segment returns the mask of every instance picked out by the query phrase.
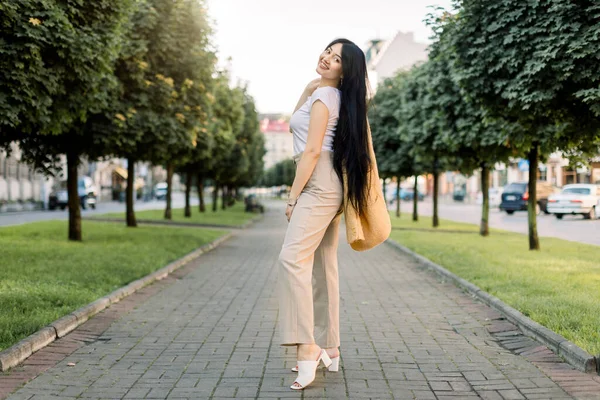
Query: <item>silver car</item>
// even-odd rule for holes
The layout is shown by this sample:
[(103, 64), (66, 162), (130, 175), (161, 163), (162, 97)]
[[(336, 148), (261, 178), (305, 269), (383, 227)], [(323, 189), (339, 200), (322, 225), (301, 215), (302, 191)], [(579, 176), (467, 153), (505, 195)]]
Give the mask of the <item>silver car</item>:
[(583, 215), (585, 219), (597, 219), (598, 206), (600, 208), (600, 185), (592, 184), (570, 184), (564, 186), (560, 193), (549, 196), (548, 201), (548, 211), (556, 216), (557, 219), (562, 219), (565, 214), (578, 214)]

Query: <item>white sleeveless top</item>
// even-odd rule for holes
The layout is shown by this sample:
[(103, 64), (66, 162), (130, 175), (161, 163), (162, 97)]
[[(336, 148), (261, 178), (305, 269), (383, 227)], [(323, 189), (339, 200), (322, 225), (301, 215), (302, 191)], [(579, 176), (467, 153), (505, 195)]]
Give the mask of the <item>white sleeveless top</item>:
[(293, 135), (293, 148), (294, 156), (305, 150), (307, 140), (310, 116), (310, 111), (315, 101), (320, 100), (326, 105), (329, 111), (329, 117), (322, 145), (322, 151), (333, 151), (333, 140), (338, 121), (341, 98), (341, 90), (330, 86), (324, 86), (316, 89), (303, 105), (290, 117), (290, 125)]

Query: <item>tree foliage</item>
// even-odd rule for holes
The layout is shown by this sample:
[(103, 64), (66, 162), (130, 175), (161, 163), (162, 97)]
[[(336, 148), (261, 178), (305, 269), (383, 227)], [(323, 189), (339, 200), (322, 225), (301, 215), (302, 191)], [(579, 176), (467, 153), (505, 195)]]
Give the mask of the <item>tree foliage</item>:
[(0, 145), (9, 150), (10, 142), (18, 141), (22, 152), (22, 159), (47, 174), (53, 174), (62, 167), (59, 163), (61, 155), (66, 154), (68, 169), (69, 215), (69, 239), (81, 241), (81, 227), (77, 181), (77, 169), (81, 156), (96, 157), (102, 155), (103, 150), (94, 144), (94, 138), (90, 131), (93, 121), (92, 115), (101, 113), (107, 108), (118, 85), (114, 70), (115, 62), (121, 50), (125, 31), (132, 9), (132, 0), (102, 0), (90, 2), (25, 1), (0, 1), (0, 8), (2, 12), (0, 62)]
[[(140, 161), (166, 166), (170, 183), (175, 168), (186, 169), (198, 176), (199, 184), (206, 176), (231, 185), (249, 184), (256, 180), (262, 165), (264, 142), (257, 130), (258, 123), (253, 101), (242, 88), (229, 88), (227, 73), (215, 71), (216, 57), (210, 39), (212, 33), (204, 0), (108, 0), (67, 2), (26, 0), (18, 2), (0, 0), (0, 147), (10, 151), (13, 142), (18, 142), (23, 160), (50, 175), (62, 170), (62, 158), (67, 155), (70, 221), (69, 238), (81, 241), (81, 229), (77, 189), (77, 168), (82, 157), (92, 160), (104, 157), (123, 157), (129, 160), (130, 187), (133, 183), (134, 163)], [(135, 225), (132, 196), (128, 196), (128, 224)], [(165, 217), (170, 217), (170, 185)]]
[(597, 112), (597, 90), (600, 77), (597, 66), (600, 25), (598, 19), (600, 8), (594, 1), (575, 2), (560, 0), (551, 2), (507, 0), (497, 1), (463, 0), (457, 15), (447, 17), (455, 20), (448, 38), (456, 60), (453, 70), (459, 84), (468, 96), (483, 105), (485, 114), (509, 122), (511, 129), (507, 131), (507, 144), (518, 154), (527, 156), (530, 166), (529, 193), (529, 229), (530, 249), (539, 249), (535, 214), (536, 204), (536, 176), (538, 159), (559, 150), (577, 162), (598, 151), (599, 118)]

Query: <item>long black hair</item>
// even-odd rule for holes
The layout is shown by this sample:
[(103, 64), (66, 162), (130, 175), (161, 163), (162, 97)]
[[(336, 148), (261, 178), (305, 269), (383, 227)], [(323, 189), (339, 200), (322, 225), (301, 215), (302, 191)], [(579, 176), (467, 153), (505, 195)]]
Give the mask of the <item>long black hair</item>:
[(343, 44), (341, 53), (343, 78), (339, 87), (341, 94), (341, 103), (339, 117), (333, 143), (333, 162), (335, 170), (343, 185), (343, 171), (346, 170), (347, 182), (347, 194), (349, 203), (361, 214), (367, 204), (368, 171), (372, 166), (369, 150), (367, 126), (368, 97), (370, 88), (368, 84), (366, 61), (364, 53), (356, 44), (349, 40), (341, 38), (331, 42), (326, 48), (338, 43)]

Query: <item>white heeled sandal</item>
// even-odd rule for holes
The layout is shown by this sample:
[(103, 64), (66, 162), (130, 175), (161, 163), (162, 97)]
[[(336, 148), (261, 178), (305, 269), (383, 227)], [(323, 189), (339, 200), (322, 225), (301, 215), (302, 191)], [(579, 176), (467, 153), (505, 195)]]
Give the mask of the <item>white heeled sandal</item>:
[(298, 370), (298, 375), (294, 383), (297, 383), (301, 386), (294, 386), (294, 384), (291, 385), (290, 388), (296, 390), (300, 390), (305, 388), (315, 380), (316, 370), (318, 366), (320, 361), (322, 360), (325, 366), (328, 367), (332, 364), (332, 360), (324, 349), (321, 349), (318, 357), (316, 361), (308, 360), (297, 360)]
[[(339, 365), (340, 357), (339, 355), (335, 357), (330, 357), (332, 364), (326, 369), (331, 372), (338, 372), (339, 370)], [(296, 365), (295, 367), (291, 368), (291, 371), (296, 372), (298, 372), (298, 366)]]

